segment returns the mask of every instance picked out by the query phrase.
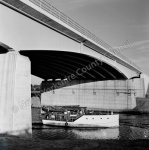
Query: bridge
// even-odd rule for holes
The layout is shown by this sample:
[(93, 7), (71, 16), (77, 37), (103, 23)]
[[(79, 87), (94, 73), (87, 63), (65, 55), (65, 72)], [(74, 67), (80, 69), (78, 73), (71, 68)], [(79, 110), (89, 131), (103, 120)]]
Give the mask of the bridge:
[[(79, 105), (88, 107), (92, 109), (110, 109), (114, 110), (119, 109), (133, 109), (136, 105), (136, 97), (144, 97), (148, 87), (149, 80), (147, 76), (143, 74), (141, 69), (117, 50), (113, 48), (86, 29), (58, 10), (51, 5), (45, 0), (0, 0), (0, 59), (1, 62), (0, 67), (0, 84), (1, 88), (0, 99), (0, 119), (0, 132), (15, 132), (15, 134), (21, 133), (23, 135), (31, 132), (31, 93), (31, 74), (39, 77), (43, 79), (41, 100), (43, 105)], [(22, 118), (25, 113), (26, 118)]]

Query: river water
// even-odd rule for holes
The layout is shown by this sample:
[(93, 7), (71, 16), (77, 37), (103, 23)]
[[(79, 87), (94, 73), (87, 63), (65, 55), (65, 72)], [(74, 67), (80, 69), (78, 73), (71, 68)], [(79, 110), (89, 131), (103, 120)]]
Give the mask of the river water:
[(32, 137), (36, 139), (48, 140), (52, 140), (73, 139), (77, 140), (78, 139), (121, 139), (119, 140), (128, 139), (132, 140), (137, 139), (149, 139), (149, 114), (137, 115), (120, 114), (120, 126), (117, 128), (99, 128), (93, 129), (79, 128), (81, 129), (71, 128), (55, 127), (43, 125), (33, 125), (33, 133)]

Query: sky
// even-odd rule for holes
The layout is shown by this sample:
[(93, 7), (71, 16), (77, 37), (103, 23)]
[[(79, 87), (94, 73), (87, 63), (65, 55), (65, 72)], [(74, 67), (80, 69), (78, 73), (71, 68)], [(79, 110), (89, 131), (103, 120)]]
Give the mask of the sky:
[(59, 10), (84, 27), (101, 39), (113, 47), (121, 51), (121, 53), (128, 57), (132, 61), (142, 68), (142, 70), (144, 73), (149, 75), (149, 18), (149, 0), (46, 0), (48, 2)]

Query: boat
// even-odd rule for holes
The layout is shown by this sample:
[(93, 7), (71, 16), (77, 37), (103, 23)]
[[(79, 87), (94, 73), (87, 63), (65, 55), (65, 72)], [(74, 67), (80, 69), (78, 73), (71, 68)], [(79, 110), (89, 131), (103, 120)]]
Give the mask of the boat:
[(113, 112), (104, 113), (99, 111), (93, 111), (89, 110), (87, 111), (85, 107), (74, 107), (70, 106), (72, 107), (61, 107), (57, 109), (48, 109), (48, 110), (45, 117), (42, 119), (42, 123), (45, 125), (56, 126), (66, 127), (83, 128), (94, 128), (101, 127), (105, 128), (114, 127), (119, 127), (119, 114), (113, 114)]

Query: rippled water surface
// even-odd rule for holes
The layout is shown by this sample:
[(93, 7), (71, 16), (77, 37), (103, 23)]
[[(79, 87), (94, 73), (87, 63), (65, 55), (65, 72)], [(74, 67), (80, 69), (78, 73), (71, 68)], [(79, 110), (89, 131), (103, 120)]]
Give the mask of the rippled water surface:
[(33, 138), (43, 139), (48, 140), (48, 139), (52, 140), (70, 139), (149, 139), (149, 114), (147, 115), (132, 115), (120, 114), (120, 124), (119, 128), (101, 128), (91, 129), (79, 128), (81, 129), (71, 128), (55, 127), (43, 125), (33, 125)]

